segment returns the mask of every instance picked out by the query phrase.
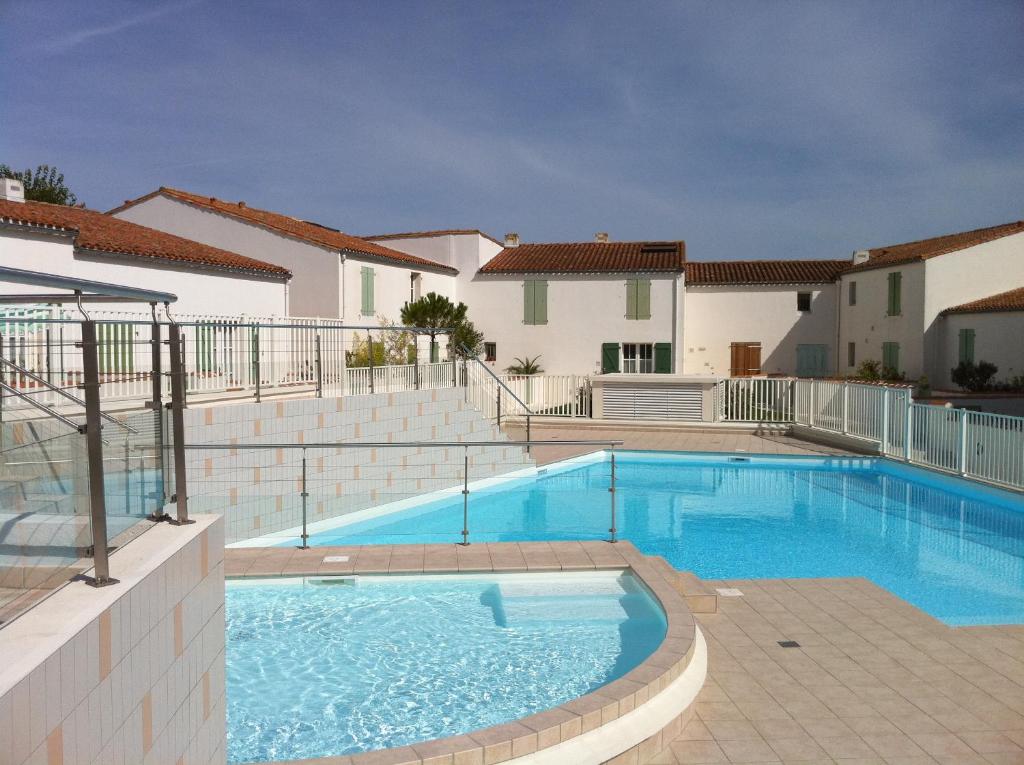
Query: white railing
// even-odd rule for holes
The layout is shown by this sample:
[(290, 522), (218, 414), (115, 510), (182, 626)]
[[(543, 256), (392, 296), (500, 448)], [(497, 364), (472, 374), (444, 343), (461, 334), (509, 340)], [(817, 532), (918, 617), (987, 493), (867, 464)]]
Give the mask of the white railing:
[(371, 372), (370, 367), (347, 368), (346, 373), (346, 382), (343, 394), (340, 390), (329, 388), (325, 389), (337, 395), (363, 395), (373, 393), (400, 392), (418, 389), (431, 389), (456, 386), (456, 368), (452, 362), (438, 362), (416, 366), (412, 364), (374, 367)]
[(536, 415), (574, 417), (591, 417), (591, 391), (590, 378), (586, 376), (568, 375), (502, 375), (499, 379)]
[(787, 378), (729, 378), (719, 381), (715, 388), (715, 409), (719, 421), (789, 423), (793, 421), (793, 388), (794, 380)]
[(533, 413), (530, 407), (500, 378), (492, 373), (482, 362), (471, 358), (460, 365), (460, 377), (465, 386), (467, 400), (488, 419), (494, 419), (498, 427), (512, 422), (525, 423)]

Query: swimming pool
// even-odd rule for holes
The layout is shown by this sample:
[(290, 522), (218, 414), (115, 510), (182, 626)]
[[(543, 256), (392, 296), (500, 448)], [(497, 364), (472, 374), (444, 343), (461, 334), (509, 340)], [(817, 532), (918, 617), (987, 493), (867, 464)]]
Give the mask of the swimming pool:
[[(887, 460), (863, 458), (769, 457), (681, 453), (629, 452), (617, 454), (618, 533), (646, 553), (664, 556), (676, 568), (693, 571), (702, 578), (865, 577), (947, 623), (957, 625), (1024, 623), (1024, 497)], [(552, 465), (545, 473), (491, 485), (469, 495), (470, 542), (608, 538), (610, 462), (601, 458)], [(397, 512), (314, 533), (309, 542), (318, 545), (379, 544), (459, 541), (462, 524), (462, 497), (452, 495)]]
[(590, 573), (306, 578), (228, 582), (226, 599), (228, 760), (232, 763), (310, 758), (392, 747), (459, 734), (528, 716), (578, 697), (631, 671), (660, 645), (666, 633), (665, 613), (637, 579), (621, 572)]

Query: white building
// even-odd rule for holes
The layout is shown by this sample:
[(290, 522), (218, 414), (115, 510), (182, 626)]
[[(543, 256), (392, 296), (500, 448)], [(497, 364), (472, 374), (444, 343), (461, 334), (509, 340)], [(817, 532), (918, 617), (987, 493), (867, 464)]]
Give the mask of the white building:
[(851, 264), (849, 260), (761, 261), (691, 262), (686, 263), (686, 294), (683, 326), (685, 341), (683, 372), (697, 375), (742, 376), (762, 374), (795, 374), (801, 376), (828, 376), (834, 371), (836, 336), (836, 280), (840, 272)]
[(377, 326), (386, 322), (399, 323), (402, 304), (432, 291), (454, 298), (457, 269), (438, 261), (417, 257), (308, 221), (248, 206), (244, 201), (232, 202), (164, 187), (109, 211), (108, 215), (149, 226), (216, 247), (224, 247), (280, 265), (293, 273), (286, 313), (293, 316), (314, 316), (343, 319), (347, 324)]
[[(19, 183), (6, 179), (0, 180), (0, 261), (4, 266), (52, 273), (89, 280), (128, 285), (176, 294), (179, 299), (173, 309), (180, 314), (198, 313), (228, 315), (281, 315), (287, 312), (289, 271), (282, 266), (213, 247), (86, 209), (24, 200)], [(34, 294), (48, 290), (5, 284), (6, 291), (17, 294)], [(95, 309), (124, 310), (123, 304), (92, 304)]]
[[(1012, 288), (1024, 286), (1024, 221), (856, 252), (853, 265), (841, 274), (839, 323), (840, 373), (851, 375), (862, 361), (871, 359), (904, 374), (907, 379), (916, 380), (924, 374), (936, 388), (949, 386), (949, 358), (944, 348), (943, 311), (968, 302), (980, 300)], [(1024, 363), (1024, 343), (1010, 342), (1016, 369)]]
[(939, 319), (941, 343), (940, 352), (946, 376), (936, 378), (935, 385), (943, 387), (954, 387), (948, 373), (961, 362), (977, 363), (985, 361), (995, 364), (998, 369), (995, 381), (1008, 381), (1015, 378), (1024, 380), (1024, 286), (985, 298), (949, 308), (942, 312)]

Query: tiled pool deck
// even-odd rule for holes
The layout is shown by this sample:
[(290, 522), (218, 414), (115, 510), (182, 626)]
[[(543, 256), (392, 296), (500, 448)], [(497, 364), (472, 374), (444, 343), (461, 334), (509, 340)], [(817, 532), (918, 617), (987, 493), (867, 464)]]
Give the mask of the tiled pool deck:
[[(864, 579), (706, 581), (714, 587), (739, 588), (743, 597), (720, 597), (718, 613), (695, 615), (709, 644), (709, 675), (696, 705), (696, 717), (652, 763), (887, 763), (1024, 763), (1024, 626), (950, 628)], [(796, 640), (800, 648), (781, 648), (777, 641)]]

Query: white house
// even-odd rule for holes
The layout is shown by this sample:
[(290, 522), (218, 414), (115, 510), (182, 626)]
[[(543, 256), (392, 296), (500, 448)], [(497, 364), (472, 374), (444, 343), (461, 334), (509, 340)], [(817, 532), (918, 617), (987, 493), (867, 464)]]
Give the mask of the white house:
[(292, 272), (287, 311), (288, 315), (339, 318), (351, 325), (378, 326), (385, 322), (398, 323), (402, 304), (432, 291), (454, 298), (457, 269), (438, 261), (422, 258), (349, 235), (333, 228), (285, 215), (248, 206), (244, 201), (231, 202), (165, 187), (131, 201), (107, 213), (112, 216), (149, 226), (216, 247), (223, 247), (280, 265)]
[[(947, 385), (949, 380), (949, 359), (944, 349), (942, 313), (948, 308), (989, 297), (1008, 288), (1024, 287), (1024, 221), (879, 248), (854, 252), (854, 264), (840, 275), (839, 345), (840, 373), (852, 373), (862, 361), (870, 359), (903, 373), (909, 380), (927, 376), (935, 388)], [(1017, 342), (1015, 347), (1024, 355), (1024, 344)]]
[(961, 362), (977, 363), (985, 361), (995, 364), (998, 369), (995, 381), (1024, 380), (1024, 286), (985, 298), (948, 308), (940, 314), (941, 356), (946, 375), (936, 378), (935, 385), (945, 387), (954, 387), (948, 373)]
[(762, 374), (796, 374), (800, 376), (826, 376), (834, 370), (837, 326), (836, 297), (838, 275), (851, 264), (848, 260), (774, 260), (707, 262), (688, 261), (686, 265), (686, 295), (683, 325), (684, 349), (683, 371), (687, 374), (729, 376), (742, 376)]
[[(82, 208), (25, 201), (18, 182), (0, 178), (0, 262), (5, 266), (174, 293), (180, 298), (173, 308), (178, 313), (281, 315), (287, 311), (290, 273), (287, 268), (219, 248), (213, 247)], [(48, 290), (17, 285), (0, 285), (6, 291), (18, 294), (34, 294)], [(93, 304), (94, 309), (124, 310), (123, 304)]]

